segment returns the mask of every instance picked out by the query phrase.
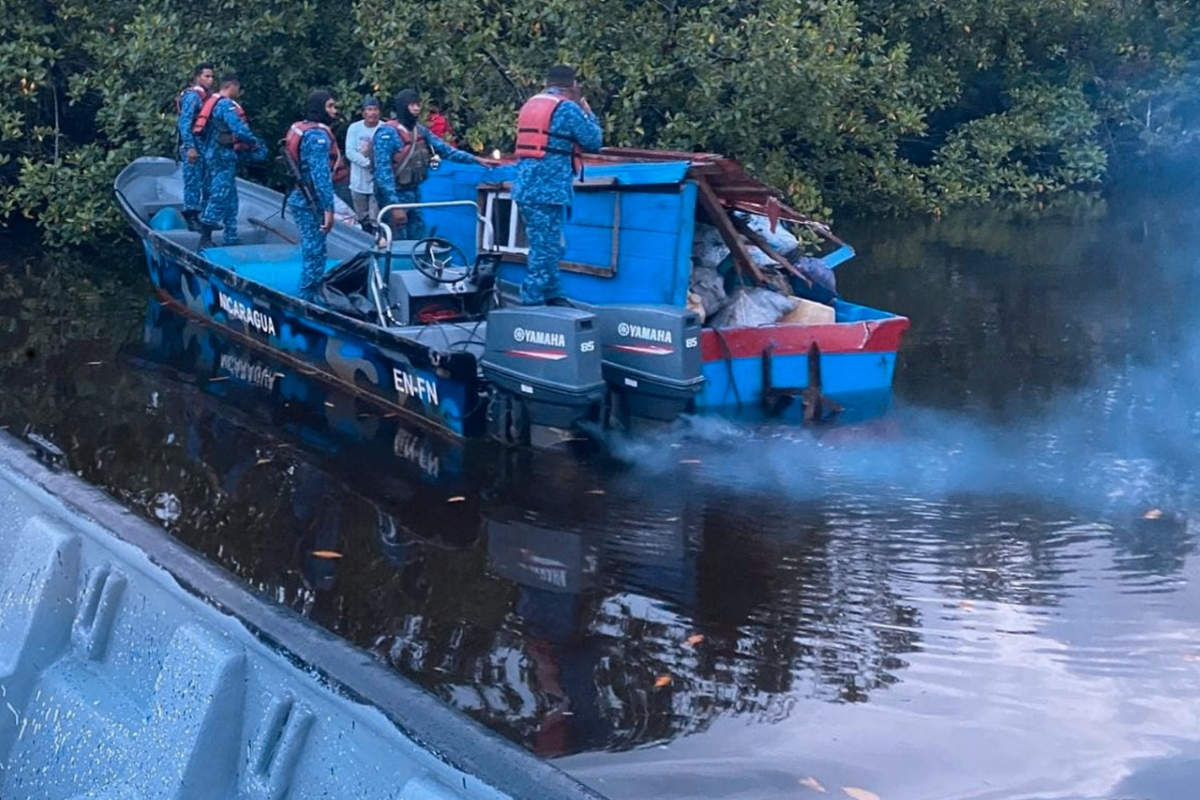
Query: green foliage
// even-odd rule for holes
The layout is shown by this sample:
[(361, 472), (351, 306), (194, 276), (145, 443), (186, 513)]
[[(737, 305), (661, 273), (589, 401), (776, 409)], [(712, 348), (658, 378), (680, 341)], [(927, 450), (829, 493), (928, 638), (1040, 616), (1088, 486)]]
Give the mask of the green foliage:
[(522, 99), (538, 89), (545, 69), (558, 61), (577, 65), (610, 144), (724, 152), (737, 158), (805, 210), (933, 211), (996, 198), (1037, 199), (1099, 184), (1118, 144), (1140, 141), (1150, 124), (1146, 98), (1176, 77), (1197, 53), (1200, 5), (1184, 0), (747, 0), (427, 0), (400, 4), (380, 0), (220, 1), (210, 4), (129, 0), (0, 0), (0, 67), (7, 89), (0, 97), (0, 219), (18, 213), (37, 219), (50, 243), (79, 242), (121, 228), (108, 195), (117, 170), (136, 154), (173, 154), (174, 99), (195, 63), (208, 60), (241, 73), (249, 121), (269, 141), (277, 140), (312, 86), (330, 86), (351, 113), (365, 91), (388, 97), (413, 85), (444, 106), (466, 146), (478, 152), (511, 147), (514, 115)]

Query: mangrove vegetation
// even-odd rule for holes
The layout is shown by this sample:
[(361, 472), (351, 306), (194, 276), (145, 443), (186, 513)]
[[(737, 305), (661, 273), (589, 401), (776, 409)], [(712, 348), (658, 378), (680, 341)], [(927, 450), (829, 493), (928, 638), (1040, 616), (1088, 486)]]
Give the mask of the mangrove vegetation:
[(575, 64), (611, 145), (723, 152), (741, 159), (759, 178), (784, 190), (795, 206), (823, 215), (831, 210), (934, 213), (965, 203), (1007, 199), (1035, 201), (1069, 190), (1096, 189), (1119, 160), (1136, 158), (1155, 142), (1178, 134), (1177, 87), (1185, 87), (1200, 35), (1200, 5), (1192, 0), (528, 0), (325, 0), (219, 0), (203, 3), (127, 0), (0, 0), (0, 73), (8, 89), (0, 96), (0, 219), (35, 219), (50, 243), (78, 243), (121, 227), (109, 191), (116, 172), (137, 155), (175, 153), (175, 99), (194, 64), (208, 60), (242, 75), (244, 105), (254, 128), (270, 142), (279, 139), (311, 86), (331, 87), (352, 119), (363, 94), (390, 95), (412, 85), (446, 109), (464, 147), (483, 152), (511, 147), (516, 109), (554, 62)]

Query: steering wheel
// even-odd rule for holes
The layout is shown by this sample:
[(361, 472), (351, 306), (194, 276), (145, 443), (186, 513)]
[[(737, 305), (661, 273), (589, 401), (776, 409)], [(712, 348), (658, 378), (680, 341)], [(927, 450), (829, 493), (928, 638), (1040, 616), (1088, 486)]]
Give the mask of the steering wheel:
[(415, 268), (425, 276), (438, 283), (451, 284), (460, 282), (468, 277), (472, 268), (462, 250), (455, 244), (439, 237), (427, 237), (414, 242), (410, 255)]

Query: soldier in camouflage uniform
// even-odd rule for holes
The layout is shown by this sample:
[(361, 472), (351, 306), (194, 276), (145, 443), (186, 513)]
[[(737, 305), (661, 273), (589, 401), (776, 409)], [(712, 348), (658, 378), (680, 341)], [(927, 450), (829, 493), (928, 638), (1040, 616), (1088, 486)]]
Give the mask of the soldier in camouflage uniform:
[(571, 305), (563, 295), (558, 265), (564, 252), (563, 229), (565, 215), (573, 199), (573, 182), (580, 152), (596, 152), (602, 147), (602, 129), (580, 91), (573, 68), (560, 65), (549, 70), (546, 90), (524, 103), (519, 116), (516, 152), (520, 159), (517, 166), (512, 195), (524, 219), (529, 245), (526, 277), (521, 289), (522, 304)]
[(301, 233), (301, 250), (303, 261), (300, 295), (303, 300), (313, 302), (325, 272), (327, 251), (326, 238), (334, 223), (333, 169), (340, 158), (335, 139), (329, 127), (337, 118), (337, 104), (328, 92), (318, 90), (310, 94), (305, 106), (305, 121), (291, 126), (285, 140), (285, 149), (299, 167), (300, 180), (287, 197), (288, 208)]
[[(420, 202), (419, 186), (426, 176), (434, 153), (447, 160), (460, 163), (476, 163), (486, 166), (496, 166), (499, 162), (479, 157), (450, 146), (417, 121), (421, 109), (419, 94), (413, 89), (404, 89), (394, 97), (396, 118), (378, 126), (373, 138), (373, 176), (376, 195), (380, 208), (391, 204)], [(411, 208), (403, 215), (393, 213), (392, 224), (395, 239), (421, 239), (427, 234), (420, 212)]]
[(182, 165), (184, 190), (182, 214), (190, 230), (199, 231), (199, 215), (202, 204), (205, 179), (204, 162), (192, 129), (201, 106), (210, 95), (214, 78), (213, 65), (203, 62), (193, 69), (191, 85), (181, 93), (177, 101), (178, 113), (177, 127), (179, 143), (179, 159)]
[(238, 204), (236, 185), (236, 171), (240, 158), (256, 162), (267, 158), (266, 145), (254, 135), (244, 118), (244, 113), (237, 101), (240, 91), (240, 81), (234, 72), (222, 75), (219, 96), (212, 108), (210, 118), (202, 135), (204, 156), (209, 186), (209, 198), (200, 217), (201, 247), (212, 246), (211, 233), (223, 224), (225, 246), (238, 244), (237, 218)]

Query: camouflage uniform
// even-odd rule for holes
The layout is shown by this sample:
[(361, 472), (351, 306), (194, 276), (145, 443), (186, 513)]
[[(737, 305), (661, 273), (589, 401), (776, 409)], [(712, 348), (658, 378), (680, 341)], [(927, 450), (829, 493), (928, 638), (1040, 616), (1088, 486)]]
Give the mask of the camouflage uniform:
[(311, 128), (303, 134), (300, 143), (300, 168), (302, 174), (315, 193), (318, 207), (311, 206), (299, 188), (293, 188), (287, 199), (288, 208), (301, 233), (301, 250), (303, 266), (300, 288), (300, 298), (312, 302), (315, 298), (317, 289), (325, 272), (327, 252), (326, 243), (326, 234), (322, 229), (324, 211), (334, 210), (334, 194), (329, 159), (331, 140), (328, 134), (320, 128)]
[(194, 163), (189, 163), (187, 156), (188, 150), (193, 148), (200, 152), (202, 147), (191, 130), (204, 99), (194, 86), (183, 92), (180, 98), (180, 111), (177, 123), (179, 142), (179, 158), (182, 165), (184, 190), (183, 195), (184, 212), (201, 210), (206, 179), (204, 158), (202, 152)]
[[(571, 156), (560, 153), (546, 153), (542, 158), (523, 158), (518, 162), (512, 195), (524, 219), (529, 243), (526, 278), (521, 289), (521, 299), (524, 304), (540, 304), (563, 295), (558, 266), (564, 252), (563, 227), (566, 211), (573, 199), (574, 169)], [(602, 145), (602, 131), (595, 115), (568, 99), (557, 106), (551, 118), (550, 131), (573, 140), (585, 151), (596, 152)], [(561, 94), (566, 92), (551, 86), (546, 93)]]
[(256, 137), (238, 112), (239, 105), (227, 98), (222, 98), (215, 105), (203, 139), (203, 153), (208, 179), (209, 197), (200, 218), (201, 225), (215, 226), (219, 224), (224, 226), (223, 236), (225, 246), (238, 244), (237, 218), (238, 204), (236, 185), (236, 170), (239, 162), (238, 153), (231, 144), (221, 144), (218, 140), (220, 131), (228, 131), (240, 142), (252, 145), (254, 149), (252, 159), (257, 160), (266, 156), (265, 144)]
[[(380, 124), (376, 129), (373, 141), (373, 176), (376, 195), (380, 208), (391, 204), (420, 202), (419, 184), (397, 188), (392, 166), (393, 156), (403, 148), (403, 143), (397, 131), (389, 124)], [(475, 156), (450, 146), (424, 126), (418, 123), (415, 127), (416, 135), (424, 137), (433, 152), (446, 160), (459, 163), (476, 163)], [(426, 229), (421, 215), (418, 211), (409, 209), (407, 225), (394, 231), (394, 239), (420, 239), (426, 235)]]

